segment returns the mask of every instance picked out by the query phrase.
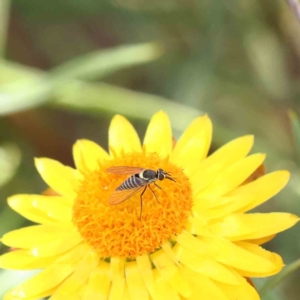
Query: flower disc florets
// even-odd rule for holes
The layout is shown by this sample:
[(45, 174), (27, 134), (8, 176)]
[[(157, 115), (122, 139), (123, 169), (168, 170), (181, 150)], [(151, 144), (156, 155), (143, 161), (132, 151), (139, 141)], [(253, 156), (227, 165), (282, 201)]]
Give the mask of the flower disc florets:
[[(82, 236), (97, 252), (102, 257), (122, 257), (133, 258), (137, 256), (150, 253), (154, 251), (167, 241), (172, 239), (172, 236), (181, 233), (185, 226), (192, 210), (192, 195), (189, 181), (183, 171), (166, 160), (162, 160), (155, 154), (148, 155), (136, 153), (102, 163), (97, 170), (86, 174), (79, 188), (74, 206), (74, 213), (73, 220)], [(127, 200), (117, 205), (110, 205), (108, 200), (114, 191), (129, 176), (110, 174), (105, 170), (111, 166), (136, 166), (156, 170), (160, 168), (172, 174), (176, 182), (168, 180), (156, 181), (162, 190), (151, 184), (159, 203), (148, 188), (142, 198), (143, 203), (142, 216), (140, 220), (140, 195), (143, 189)]]

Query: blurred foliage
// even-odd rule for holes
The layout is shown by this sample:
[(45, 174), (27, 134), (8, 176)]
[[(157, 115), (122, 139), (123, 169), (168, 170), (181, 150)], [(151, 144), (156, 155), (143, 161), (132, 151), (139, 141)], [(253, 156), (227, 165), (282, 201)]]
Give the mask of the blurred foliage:
[[(268, 153), (266, 165), (267, 170), (288, 169), (293, 173), (288, 187), (271, 201), (260, 207), (260, 211), (288, 211), (300, 215), (299, 128), (297, 115), (300, 111), (299, 99), (300, 93), (300, 24), (285, 1), (274, 0), (230, 1), (164, 0), (110, 0), (103, 1), (87, 0), (44, 1), (34, 0), (0, 0), (0, 55), (4, 54), (0, 64), (0, 164), (9, 170), (5, 175), (12, 180), (0, 188), (0, 204), (1, 234), (24, 224), (24, 220), (8, 208), (5, 199), (13, 193), (40, 193), (45, 187), (33, 168), (33, 156), (49, 156), (72, 166), (71, 147), (77, 138), (90, 138), (107, 147), (107, 130), (111, 116), (117, 112), (129, 117), (142, 138), (148, 119), (156, 110), (163, 109), (170, 115), (177, 138), (192, 118), (199, 114), (208, 113), (214, 121), (214, 142), (212, 151), (227, 141), (240, 135), (253, 133), (256, 137), (255, 151)], [(287, 264), (299, 258), (300, 251), (299, 227), (296, 226), (267, 244), (267, 248), (281, 254)], [(297, 300), (300, 290), (297, 280), (300, 273), (295, 271), (263, 299)], [(11, 272), (2, 272), (0, 282), (11, 282)], [(291, 123), (288, 114), (289, 109), (294, 111)], [(260, 279), (254, 282), (259, 287), (265, 282)], [(20, 148), (22, 160), (18, 169), (19, 153)]]
[(7, 143), (0, 146), (0, 188), (8, 182), (12, 177), (15, 173), (17, 168), (19, 165), (21, 157), (21, 153), (20, 150), (16, 145)]
[[(156, 58), (161, 52), (159, 48), (153, 44), (144, 45), (128, 46), (112, 50), (104, 50), (89, 54), (67, 62), (45, 74), (38, 72), (26, 72), (26, 75), (22, 73), (17, 81), (7, 82), (0, 90), (0, 115), (15, 112), (33, 107), (42, 104), (50, 98), (53, 94), (58, 89), (66, 82), (73, 78), (88, 78), (101, 77), (111, 73), (119, 69), (138, 64), (147, 62)], [(6, 73), (10, 66), (5, 63), (0, 68), (0, 73)], [(14, 69), (18, 74), (18, 67)]]
[(296, 157), (299, 167), (300, 165), (300, 124), (299, 119), (297, 115), (294, 111), (290, 111), (289, 114), (291, 122), (292, 128), (292, 130), (294, 138), (296, 149), (297, 157)]

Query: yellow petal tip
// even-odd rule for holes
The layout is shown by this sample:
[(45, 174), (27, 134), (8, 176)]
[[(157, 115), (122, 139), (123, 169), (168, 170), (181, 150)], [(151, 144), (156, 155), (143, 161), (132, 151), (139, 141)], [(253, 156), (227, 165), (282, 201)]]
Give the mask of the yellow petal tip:
[(294, 214), (291, 214), (291, 219), (295, 219), (292, 221), (296, 222), (293, 224), (295, 224), (300, 221), (300, 217)]
[(209, 116), (207, 115), (209, 114), (205, 114), (200, 116), (197, 118), (201, 118), (211, 120)]
[(116, 114), (112, 119), (110, 124), (110, 128), (116, 128), (126, 126), (129, 122), (125, 117), (119, 114)]
[(254, 143), (254, 135), (245, 135), (244, 138), (248, 140), (250, 141), (248, 142), (252, 141), (250, 142)]
[(195, 121), (202, 122), (207, 122), (208, 124), (212, 124), (212, 122), (209, 116), (207, 115), (209, 114), (203, 114), (205, 115), (198, 116), (195, 120)]
[(77, 139), (73, 145), (73, 148), (78, 145), (79, 147), (82, 142), (82, 139), (78, 139), (78, 141)]
[(36, 167), (39, 162), (39, 159), (41, 159), (36, 157), (35, 156), (34, 161)]
[(290, 177), (290, 172), (287, 170), (281, 170), (278, 172), (283, 172), (281, 173), (285, 175), (283, 176), (286, 176), (288, 180)]
[(10, 196), (12, 197), (8, 197), (7, 201), (10, 207), (14, 207), (18, 202), (18, 199), (14, 196)]
[(34, 163), (36, 168), (38, 171), (42, 170), (43, 166), (43, 161), (47, 159), (48, 158), (36, 158), (35, 156), (34, 161)]
[(284, 183), (283, 187), (287, 184), (290, 178), (290, 172), (286, 170), (278, 170), (280, 171), (275, 171), (277, 174), (281, 176), (282, 183), (283, 181)]
[(115, 115), (112, 120), (110, 124), (109, 133), (109, 149), (113, 149), (115, 150), (115, 154), (119, 155), (123, 153), (141, 152), (141, 147), (140, 140), (136, 131), (132, 125), (124, 116), (120, 115)]
[(153, 115), (153, 117), (157, 116), (161, 116), (168, 117), (168, 116), (165, 111), (161, 110), (157, 112)]
[(77, 141), (76, 139), (75, 145), (76, 143), (81, 144), (85, 142), (92, 142), (92, 143), (94, 142), (88, 139), (78, 139)]
[(119, 114), (115, 114), (117, 115), (114, 115), (113, 119), (112, 117), (111, 123), (120, 122), (128, 122), (128, 120), (123, 116)]
[(250, 147), (249, 152), (252, 147), (253, 147), (254, 143), (254, 139), (255, 139), (254, 135), (244, 135), (246, 136), (242, 136), (241, 138), (245, 146), (248, 145), (249, 149)]
[(167, 113), (162, 110), (161, 110), (157, 112), (152, 116), (150, 123), (154, 122), (155, 123), (165, 123), (165, 125), (168, 124), (167, 126), (171, 128), (170, 123), (169, 117)]

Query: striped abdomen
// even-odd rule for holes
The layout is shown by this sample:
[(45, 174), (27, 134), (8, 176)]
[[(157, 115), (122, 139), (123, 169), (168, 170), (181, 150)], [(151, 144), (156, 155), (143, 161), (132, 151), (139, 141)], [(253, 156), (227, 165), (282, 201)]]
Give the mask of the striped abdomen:
[(125, 190), (134, 189), (139, 187), (144, 186), (148, 183), (146, 180), (139, 177), (136, 177), (135, 174), (124, 181), (116, 190), (120, 191), (121, 190)]

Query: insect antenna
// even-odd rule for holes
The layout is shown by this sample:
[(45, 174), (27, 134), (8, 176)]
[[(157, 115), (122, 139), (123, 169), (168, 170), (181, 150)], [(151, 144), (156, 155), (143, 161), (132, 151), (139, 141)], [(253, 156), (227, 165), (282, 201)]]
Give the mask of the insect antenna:
[(166, 175), (165, 178), (173, 181), (176, 182), (176, 181), (173, 177)]
[(175, 182), (177, 181), (172, 177), (170, 172), (165, 172), (164, 175), (165, 173), (165, 178), (166, 178)]

